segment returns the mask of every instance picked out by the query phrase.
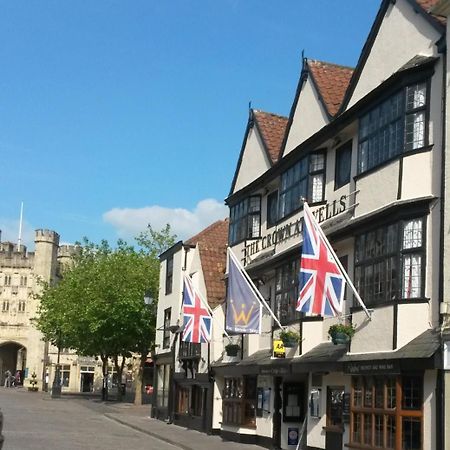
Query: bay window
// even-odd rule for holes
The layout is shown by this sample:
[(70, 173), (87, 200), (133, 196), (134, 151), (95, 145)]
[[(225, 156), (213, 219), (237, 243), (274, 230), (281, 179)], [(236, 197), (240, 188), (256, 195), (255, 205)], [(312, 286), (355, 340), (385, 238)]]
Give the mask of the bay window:
[(282, 325), (286, 324), (300, 318), (301, 314), (296, 311), (296, 307), (298, 292), (299, 258), (297, 258), (281, 266), (276, 269), (275, 299), (276, 307), (276, 314)]
[(416, 218), (383, 226), (356, 237), (355, 248), (355, 284), (357, 289), (366, 305), (372, 306), (393, 300), (423, 298), (424, 244), (424, 218)]
[(279, 205), (280, 211), (280, 218), (284, 218), (301, 207), (302, 203), (301, 198), (303, 197), (313, 203), (324, 201), (325, 170), (325, 152), (312, 153), (301, 159), (281, 175), (281, 180), (280, 201)]
[(359, 125), (358, 173), (362, 173), (375, 167), (406, 152), (427, 146), (426, 137), (427, 82), (421, 82), (406, 87), (388, 98), (360, 118)]

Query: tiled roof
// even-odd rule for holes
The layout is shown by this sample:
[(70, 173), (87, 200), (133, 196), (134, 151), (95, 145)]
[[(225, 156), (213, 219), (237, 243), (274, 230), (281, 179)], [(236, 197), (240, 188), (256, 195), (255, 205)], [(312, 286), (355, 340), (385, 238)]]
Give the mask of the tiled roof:
[(322, 97), (324, 105), (329, 115), (333, 117), (337, 113), (342, 102), (353, 72), (352, 68), (329, 63), (315, 60), (309, 60), (308, 58), (307, 63), (310, 73), (311, 73), (320, 95)]
[(280, 149), (283, 141), (288, 121), (287, 117), (282, 116), (258, 110), (253, 110), (253, 115), (263, 140), (273, 164), (277, 162), (280, 153)]
[(225, 298), (225, 286), (224, 275), (226, 268), (226, 251), (228, 239), (228, 219), (220, 220), (212, 224), (196, 235), (185, 241), (185, 245), (198, 245), (202, 267), (207, 293), (207, 301), (212, 308), (223, 302)]
[(415, 0), (418, 5), (427, 13), (442, 24), (446, 24), (446, 17), (431, 13), (432, 8), (436, 6), (440, 1), (441, 0)]

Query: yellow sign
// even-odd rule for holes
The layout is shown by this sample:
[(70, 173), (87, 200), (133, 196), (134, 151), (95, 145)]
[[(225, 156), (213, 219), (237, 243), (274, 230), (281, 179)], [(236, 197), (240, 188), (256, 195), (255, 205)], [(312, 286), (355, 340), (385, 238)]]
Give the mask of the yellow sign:
[(273, 356), (276, 358), (285, 358), (285, 348), (282, 340), (274, 340), (273, 343)]

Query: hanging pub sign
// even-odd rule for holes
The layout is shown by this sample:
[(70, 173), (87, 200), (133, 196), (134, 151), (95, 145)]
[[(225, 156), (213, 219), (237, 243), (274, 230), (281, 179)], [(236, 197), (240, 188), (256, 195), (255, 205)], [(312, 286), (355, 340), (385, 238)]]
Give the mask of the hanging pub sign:
[(285, 358), (285, 348), (282, 340), (274, 340), (273, 343), (273, 357), (278, 358)]

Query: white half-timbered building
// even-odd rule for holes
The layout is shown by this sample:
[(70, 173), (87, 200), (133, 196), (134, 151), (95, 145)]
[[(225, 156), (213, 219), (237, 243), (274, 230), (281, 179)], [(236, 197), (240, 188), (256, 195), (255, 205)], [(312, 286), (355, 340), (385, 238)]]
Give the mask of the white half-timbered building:
[[(251, 111), (229, 197), (226, 201), (230, 209), (229, 244), (282, 323), (302, 336), (299, 345), (286, 351), (286, 358), (274, 358), (272, 345), (281, 332), (267, 313), (263, 314), (262, 335), (243, 335), (240, 356), (233, 359), (221, 358), (211, 363), (215, 382), (213, 429), (227, 439), (256, 443), (272, 448), (295, 449), (299, 438), (307, 449), (361, 449), (430, 450), (445, 448), (445, 399), (441, 332), (445, 316), (445, 248), (449, 248), (445, 202), (446, 93), (447, 80), (446, 31), (444, 12), (430, 10), (438, 1), (412, 0), (383, 0), (355, 69), (305, 58), (289, 120), (259, 111)], [(298, 277), (302, 240), (302, 196), (306, 199), (370, 312), (369, 319), (347, 287), (342, 318), (307, 317), (296, 311)], [(334, 345), (328, 337), (329, 326), (340, 321), (351, 322), (357, 330), (350, 343)]]

